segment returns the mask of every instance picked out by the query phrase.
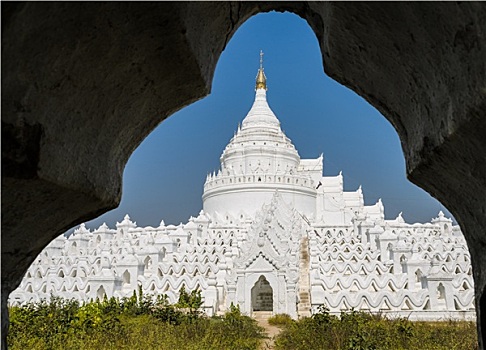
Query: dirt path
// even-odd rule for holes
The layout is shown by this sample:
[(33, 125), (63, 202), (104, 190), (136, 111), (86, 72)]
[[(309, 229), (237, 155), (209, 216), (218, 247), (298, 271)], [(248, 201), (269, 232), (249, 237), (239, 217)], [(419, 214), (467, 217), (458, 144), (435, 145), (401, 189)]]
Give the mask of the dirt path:
[(257, 319), (258, 325), (264, 328), (266, 333), (269, 338), (264, 340), (260, 348), (262, 350), (273, 350), (274, 348), (274, 337), (278, 334), (280, 333), (281, 329), (268, 323), (267, 319)]

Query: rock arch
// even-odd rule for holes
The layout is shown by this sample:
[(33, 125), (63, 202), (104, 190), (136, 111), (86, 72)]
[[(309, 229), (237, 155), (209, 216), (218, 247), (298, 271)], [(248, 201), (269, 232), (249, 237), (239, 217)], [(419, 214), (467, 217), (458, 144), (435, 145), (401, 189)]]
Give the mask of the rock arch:
[[(272, 10), (293, 12), (306, 19), (318, 38), (327, 75), (356, 92), (377, 108), (392, 123), (399, 135), (406, 161), (408, 178), (441, 201), (456, 217), (468, 241), (472, 257), (481, 348), (486, 340), (481, 328), (486, 310), (483, 294), (486, 286), (486, 257), (480, 253), (486, 242), (486, 166), (484, 159), (486, 148), (486, 92), (486, 46), (484, 42), (486, 7), (480, 3), (316, 3), (312, 2), (230, 3), (3, 3), (2, 10), (2, 348), (6, 348), (7, 297), (17, 287), (30, 264), (49, 241), (69, 228), (117, 206), (120, 200), (122, 171), (130, 154), (153, 128), (172, 113), (209, 93), (216, 63), (226, 44), (241, 24), (254, 14)], [(30, 232), (36, 232), (36, 239), (31, 239)]]

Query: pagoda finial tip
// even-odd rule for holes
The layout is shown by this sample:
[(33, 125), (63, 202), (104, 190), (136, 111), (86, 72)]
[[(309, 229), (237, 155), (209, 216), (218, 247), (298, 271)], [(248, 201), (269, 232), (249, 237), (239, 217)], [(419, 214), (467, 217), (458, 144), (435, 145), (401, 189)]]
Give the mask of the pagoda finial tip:
[(266, 79), (266, 77), (264, 73), (263, 62), (263, 56), (264, 54), (262, 50), (260, 50), (260, 66), (256, 79), (256, 89), (263, 89), (267, 90)]

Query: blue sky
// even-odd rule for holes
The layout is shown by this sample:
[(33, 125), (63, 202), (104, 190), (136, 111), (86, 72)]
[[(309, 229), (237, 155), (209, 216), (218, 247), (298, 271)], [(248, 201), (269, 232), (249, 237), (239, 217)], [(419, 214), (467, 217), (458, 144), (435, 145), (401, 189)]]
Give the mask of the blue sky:
[(361, 184), (366, 204), (373, 204), (381, 197), (385, 207), (386, 218), (395, 218), (401, 210), (407, 222), (425, 222), (436, 216), (440, 209), (448, 216), (452, 216), (438, 201), (406, 179), (404, 158), (398, 136), (389, 122), (362, 98), (325, 75), (317, 39), (305, 21), (295, 15), (273, 12), (252, 17), (237, 31), (222, 54), (216, 67), (211, 94), (205, 98), (181, 110), (161, 123), (143, 142), (133, 154), (127, 164), (124, 172), (122, 201), (119, 207), (88, 223), (88, 228), (95, 228), (105, 222), (112, 227), (128, 213), (139, 226), (157, 226), (163, 218), (166, 224), (184, 222), (191, 216), (197, 216), (202, 207), (201, 197), (206, 174), (219, 168), (219, 156), (252, 105), (254, 97), (254, 83), (259, 63), (259, 51), (264, 50), (264, 64), (268, 87), (267, 97), (271, 107), (279, 119), (283, 130), (292, 141), (302, 158), (315, 158), (324, 153), (324, 175), (337, 175), (342, 169), (345, 190), (356, 190)]

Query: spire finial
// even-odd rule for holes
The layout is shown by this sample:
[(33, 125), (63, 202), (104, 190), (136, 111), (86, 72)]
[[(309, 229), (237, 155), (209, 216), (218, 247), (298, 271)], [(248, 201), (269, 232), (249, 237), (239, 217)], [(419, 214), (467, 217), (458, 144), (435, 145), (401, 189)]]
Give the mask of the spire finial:
[(264, 54), (262, 50), (260, 52), (260, 67), (257, 74), (256, 81), (256, 89), (263, 89), (267, 90), (266, 81), (266, 77), (264, 73), (263, 62), (263, 56)]

